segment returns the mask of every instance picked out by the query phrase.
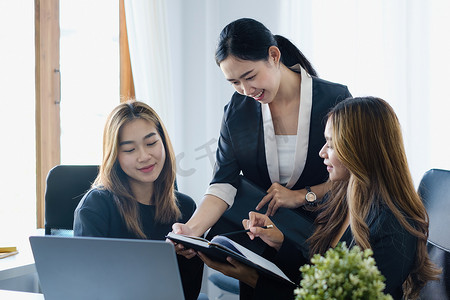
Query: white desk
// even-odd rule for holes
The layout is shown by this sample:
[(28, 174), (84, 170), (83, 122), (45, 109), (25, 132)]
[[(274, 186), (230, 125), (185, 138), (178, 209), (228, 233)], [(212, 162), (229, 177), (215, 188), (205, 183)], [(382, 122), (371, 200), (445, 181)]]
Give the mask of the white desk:
[[(14, 244), (18, 249), (19, 253), (15, 255), (0, 259), (0, 289), (9, 290), (14, 290), (28, 292), (39, 292), (38, 278), (34, 263), (34, 259), (31, 248), (29, 243), (28, 236), (24, 236), (19, 238)], [(43, 235), (45, 231), (41, 230), (37, 230), (34, 235)]]
[(43, 295), (44, 294), (35, 293), (31, 293), (15, 291), (1, 290), (0, 291), (0, 299), (17, 300), (43, 300), (45, 299)]

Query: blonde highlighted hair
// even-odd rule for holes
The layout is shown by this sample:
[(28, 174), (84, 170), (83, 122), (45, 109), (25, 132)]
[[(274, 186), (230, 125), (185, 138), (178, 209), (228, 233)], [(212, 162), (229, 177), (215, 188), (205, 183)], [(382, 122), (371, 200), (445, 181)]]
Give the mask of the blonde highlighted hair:
[(163, 169), (154, 183), (152, 201), (155, 206), (155, 221), (161, 223), (169, 223), (177, 221), (181, 215), (174, 192), (175, 172), (175, 155), (166, 129), (157, 113), (149, 106), (142, 102), (131, 100), (117, 106), (109, 115), (104, 128), (103, 139), (103, 156), (98, 175), (92, 187), (109, 190), (113, 195), (115, 201), (129, 231), (134, 233), (139, 238), (147, 238), (141, 227), (141, 222), (138, 209), (138, 202), (135, 198), (128, 182), (128, 177), (121, 168), (118, 161), (119, 135), (120, 131), (123, 126), (131, 121), (138, 119), (142, 119), (151, 122), (156, 128), (162, 140), (164, 147), (166, 156)]

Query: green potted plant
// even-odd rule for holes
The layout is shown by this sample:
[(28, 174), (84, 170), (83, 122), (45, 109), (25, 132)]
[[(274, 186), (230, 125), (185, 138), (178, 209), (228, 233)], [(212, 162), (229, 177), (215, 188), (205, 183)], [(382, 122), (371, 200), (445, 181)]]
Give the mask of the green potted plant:
[(372, 256), (373, 252), (369, 249), (362, 251), (358, 246), (354, 246), (349, 250), (344, 242), (338, 244), (335, 248), (331, 248), (326, 252), (324, 256), (317, 254), (311, 259), (312, 265), (305, 265), (300, 268), (303, 278), (300, 283), (300, 287), (295, 290), (296, 300), (347, 299), (392, 299), (392, 297), (383, 293), (385, 287), (384, 278), (378, 269)]

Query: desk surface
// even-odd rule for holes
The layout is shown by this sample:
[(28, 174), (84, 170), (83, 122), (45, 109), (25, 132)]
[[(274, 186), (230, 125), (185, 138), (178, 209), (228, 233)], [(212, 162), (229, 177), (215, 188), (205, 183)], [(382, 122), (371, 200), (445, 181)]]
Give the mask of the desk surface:
[(30, 293), (14, 291), (2, 290), (0, 290), (0, 299), (17, 300), (43, 300), (45, 299), (43, 295), (44, 294), (34, 293)]
[[(24, 236), (19, 239), (14, 245), (18, 248), (19, 253), (15, 255), (0, 259), (0, 280), (4, 280), (17, 277), (28, 274), (36, 272), (34, 263), (34, 259), (29, 241), (28, 236)], [(44, 235), (44, 231), (39, 229), (38, 229), (34, 235)]]

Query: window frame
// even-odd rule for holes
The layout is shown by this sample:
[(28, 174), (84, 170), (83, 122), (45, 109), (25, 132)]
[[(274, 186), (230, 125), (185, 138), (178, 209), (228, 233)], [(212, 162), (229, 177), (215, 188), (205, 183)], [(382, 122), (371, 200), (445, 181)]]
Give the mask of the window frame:
[[(47, 173), (55, 166), (61, 163), (60, 138), (61, 134), (60, 123), (60, 91), (61, 87), (60, 66), (60, 14), (59, 9), (60, 0), (35, 0), (35, 76), (36, 104), (36, 202), (37, 228), (44, 228), (45, 222), (45, 190)], [(132, 74), (125, 19), (124, 0), (119, 0), (119, 24), (120, 74), (120, 102), (135, 98), (134, 82)]]
[(35, 0), (35, 62), (36, 116), (36, 188), (37, 228), (44, 228), (45, 212), (45, 203), (44, 199), (45, 191), (45, 183), (47, 175), (50, 169), (60, 163), (60, 102), (59, 41), (60, 36), (59, 15), (59, 0), (50, 1), (40, 0)]

